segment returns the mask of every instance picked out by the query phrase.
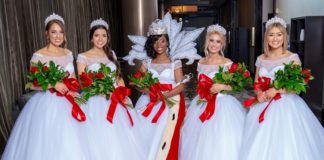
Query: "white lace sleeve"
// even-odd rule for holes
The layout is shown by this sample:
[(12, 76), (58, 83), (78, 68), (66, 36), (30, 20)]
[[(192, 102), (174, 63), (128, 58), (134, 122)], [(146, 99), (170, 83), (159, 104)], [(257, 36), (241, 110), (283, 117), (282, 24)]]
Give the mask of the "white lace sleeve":
[(261, 66), (261, 61), (259, 56), (256, 61), (255, 66), (260, 68)]
[(38, 61), (42, 61), (42, 55), (38, 54), (39, 53), (34, 53), (30, 61), (32, 63), (37, 63)]
[(79, 54), (77, 58), (77, 63), (80, 63), (88, 65), (87, 60), (87, 58), (83, 55)]
[(295, 61), (293, 62), (297, 63), (301, 64), (301, 61), (298, 55), (299, 54), (293, 54), (293, 55), (289, 57), (289, 61)]
[(180, 60), (176, 60), (175, 62), (174, 60), (174, 70), (179, 69), (177, 68), (182, 68), (182, 62)]

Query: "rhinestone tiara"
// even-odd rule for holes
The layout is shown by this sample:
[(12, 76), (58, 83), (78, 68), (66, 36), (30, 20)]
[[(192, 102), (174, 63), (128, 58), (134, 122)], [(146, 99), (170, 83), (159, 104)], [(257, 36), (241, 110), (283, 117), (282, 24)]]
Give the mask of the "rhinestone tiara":
[(52, 14), (47, 17), (46, 17), (45, 21), (45, 25), (46, 27), (48, 23), (53, 20), (57, 20), (62, 22), (64, 25), (64, 19), (59, 15), (54, 13)]
[(149, 30), (147, 34), (147, 36), (154, 35), (158, 35), (167, 34), (167, 27), (163, 24), (162, 20), (156, 19), (158, 20), (156, 20), (149, 26)]
[(108, 30), (109, 30), (109, 26), (108, 23), (101, 18), (95, 20), (93, 20), (90, 25), (90, 29), (91, 29), (95, 26), (103, 26)]
[(287, 27), (287, 25), (285, 21), (283, 19), (276, 16), (272, 18), (267, 21), (265, 26), (266, 28), (266, 29), (271, 25), (275, 23), (279, 23), (280, 24), (285, 28)]
[(226, 35), (226, 31), (225, 28), (217, 24), (213, 25), (208, 26), (207, 31), (207, 33), (212, 32), (218, 32), (224, 35)]

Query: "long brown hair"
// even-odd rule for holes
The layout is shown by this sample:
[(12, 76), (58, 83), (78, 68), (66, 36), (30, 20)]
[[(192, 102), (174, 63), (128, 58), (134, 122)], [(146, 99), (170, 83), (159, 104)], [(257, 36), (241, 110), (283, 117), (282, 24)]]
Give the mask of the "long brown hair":
[(121, 68), (119, 63), (117, 59), (118, 58), (114, 56), (113, 52), (110, 47), (110, 36), (108, 31), (106, 27), (101, 25), (99, 25), (92, 27), (90, 30), (90, 38), (89, 36), (90, 40), (94, 37), (93, 36), (94, 32), (98, 29), (104, 29), (106, 32), (108, 37), (107, 42), (103, 47), (103, 49), (105, 53), (109, 60), (113, 62), (116, 66), (117, 70), (116, 68), (116, 73), (118, 77), (122, 77), (122, 75), (120, 69), (121, 71), (120, 67)]

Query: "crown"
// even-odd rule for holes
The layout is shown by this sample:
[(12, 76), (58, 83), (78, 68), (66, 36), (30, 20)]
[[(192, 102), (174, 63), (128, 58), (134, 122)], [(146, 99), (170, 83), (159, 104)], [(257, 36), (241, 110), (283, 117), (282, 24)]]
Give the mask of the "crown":
[(90, 29), (91, 29), (95, 26), (104, 26), (108, 31), (109, 27), (108, 23), (101, 18), (98, 19), (93, 21), (92, 21), (90, 25)]
[(283, 19), (276, 16), (272, 18), (267, 21), (265, 27), (266, 25), (266, 29), (271, 25), (275, 23), (279, 23), (280, 24), (285, 28), (287, 27), (287, 25), (285, 21)]
[(153, 35), (158, 35), (167, 34), (167, 27), (163, 24), (162, 20), (156, 19), (158, 20), (156, 20), (149, 26), (149, 30), (147, 34), (148, 36)]
[(212, 32), (218, 32), (224, 35), (226, 35), (226, 31), (225, 28), (217, 24), (213, 25), (208, 26), (207, 31), (207, 33)]
[(50, 15), (45, 19), (45, 27), (50, 21), (54, 20), (57, 20), (62, 22), (64, 25), (64, 20), (61, 16), (54, 13)]

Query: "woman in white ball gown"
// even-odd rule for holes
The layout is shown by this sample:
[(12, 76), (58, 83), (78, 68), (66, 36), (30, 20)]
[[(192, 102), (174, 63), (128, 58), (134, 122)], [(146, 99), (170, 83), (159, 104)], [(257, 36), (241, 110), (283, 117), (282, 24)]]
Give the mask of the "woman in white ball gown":
[[(136, 125), (136, 112), (131, 109), (124, 107), (118, 103), (113, 115), (109, 121), (107, 118), (108, 111), (113, 110), (110, 105), (112, 101), (101, 95), (97, 95), (89, 98), (88, 102), (84, 105), (82, 107), (86, 114), (87, 120), (82, 127), (82, 133), (84, 133), (83, 145), (87, 159), (96, 160), (141, 160), (145, 159), (141, 147), (138, 142), (138, 138), (134, 136), (134, 129), (133, 125)], [(93, 46), (90, 50), (78, 55), (77, 63), (79, 75), (87, 69), (91, 71), (98, 71), (101, 63), (109, 67), (112, 71), (116, 71), (117, 75), (115, 79), (115, 87), (124, 86), (124, 82), (121, 76), (120, 66), (114, 53), (109, 47), (109, 26), (103, 19), (93, 20), (90, 26), (90, 38)], [(130, 99), (126, 98), (125, 103), (131, 103)]]
[[(237, 160), (241, 144), (243, 133), (244, 123), (246, 112), (244, 108), (236, 98), (230, 95), (220, 93), (220, 91), (231, 91), (231, 86), (222, 84), (216, 84), (211, 85), (210, 93), (214, 94), (215, 99), (199, 104), (197, 103), (200, 98), (198, 94), (192, 101), (187, 112), (181, 134), (180, 160)], [(220, 67), (224, 67), (224, 70), (228, 70), (232, 63), (230, 59), (224, 57), (223, 52), (226, 42), (225, 38), (226, 30), (219, 25), (212, 25), (207, 28), (207, 32), (205, 42), (205, 51), (206, 57), (201, 59), (198, 63), (197, 71), (199, 77), (206, 76), (212, 79), (219, 70)], [(215, 111), (210, 113), (209, 118), (205, 117), (203, 114), (211, 109)], [(211, 104), (212, 104), (212, 109), (206, 106)]]
[[(247, 116), (240, 158), (244, 160), (272, 160), (276, 159), (287, 160), (320, 160), (324, 159), (324, 129), (302, 98), (294, 93), (288, 93), (283, 89), (278, 90), (271, 88), (264, 92), (260, 91), (257, 94), (259, 103), (251, 107)], [(274, 81), (275, 72), (284, 68), (284, 63), (289, 63), (292, 61), (297, 64), (301, 63), (297, 54), (292, 53), (287, 50), (287, 40), (286, 23), (281, 18), (275, 17), (266, 22), (266, 30), (264, 38), (264, 53), (257, 58), (256, 65), (256, 71), (255, 82), (260, 77), (267, 77)], [(270, 101), (277, 93), (281, 93), (281, 98), (272, 101), (268, 108), (266, 108)], [(264, 110), (265, 115), (261, 115)]]
[[(63, 96), (57, 96), (56, 94), (49, 91), (40, 91), (31, 98), (24, 107), (16, 122), (2, 157), (3, 160), (77, 160), (81, 160), (85, 159), (83, 152), (79, 135), (79, 126), (83, 124), (78, 121), (71, 116), (72, 107), (71, 103)], [(61, 47), (65, 40), (64, 23), (63, 18), (53, 13), (52, 15), (48, 16), (45, 22), (46, 30), (46, 34), (48, 41), (47, 46), (39, 50), (33, 54), (31, 61), (36, 63), (40, 61), (48, 64), (49, 61), (53, 61), (57, 65), (61, 66), (65, 70), (69, 72), (71, 76), (74, 76), (73, 57), (72, 52), (66, 49)], [(49, 87), (64, 95), (65, 94), (75, 95), (76, 93), (69, 90), (64, 83), (58, 82), (55, 86)], [(38, 87), (32, 87), (36, 90), (42, 90)]]

